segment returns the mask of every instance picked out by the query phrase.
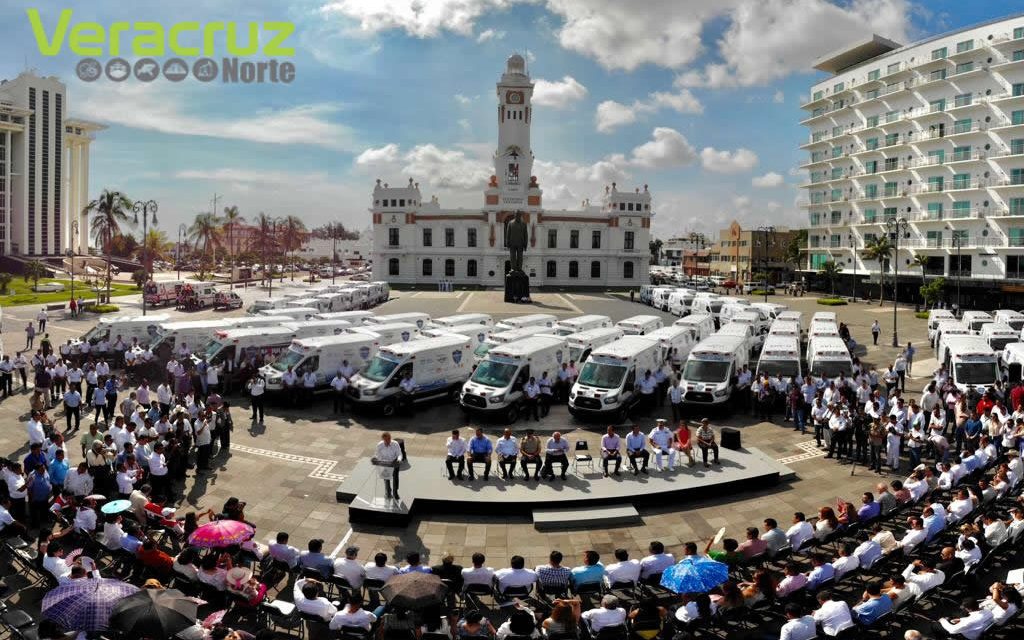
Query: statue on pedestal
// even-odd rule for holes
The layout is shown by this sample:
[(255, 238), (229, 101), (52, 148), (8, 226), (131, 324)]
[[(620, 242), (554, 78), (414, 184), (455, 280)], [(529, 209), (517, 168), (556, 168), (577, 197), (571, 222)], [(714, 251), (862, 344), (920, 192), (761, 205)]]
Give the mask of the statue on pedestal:
[(523, 256), (529, 241), (527, 225), (522, 219), (522, 212), (517, 211), (514, 220), (508, 223), (506, 235), (506, 240), (510, 255), (511, 271), (522, 271), (523, 263)]

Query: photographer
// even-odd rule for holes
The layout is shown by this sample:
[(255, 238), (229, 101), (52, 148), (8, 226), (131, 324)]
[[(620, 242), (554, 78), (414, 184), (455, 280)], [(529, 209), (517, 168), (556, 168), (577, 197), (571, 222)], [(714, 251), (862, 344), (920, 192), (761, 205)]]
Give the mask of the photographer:
[(266, 386), (266, 382), (262, 375), (256, 372), (249, 380), (246, 386), (251, 399), (252, 415), (251, 419), (253, 423), (263, 424), (264, 418), (264, 407)]

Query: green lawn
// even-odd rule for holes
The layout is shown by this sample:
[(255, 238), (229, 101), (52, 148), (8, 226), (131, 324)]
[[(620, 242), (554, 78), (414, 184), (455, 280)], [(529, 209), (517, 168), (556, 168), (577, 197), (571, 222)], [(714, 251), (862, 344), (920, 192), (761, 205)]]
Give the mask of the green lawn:
[[(55, 292), (37, 293), (31, 290), (34, 284), (30, 281), (26, 282), (20, 277), (16, 277), (7, 288), (14, 292), (10, 295), (0, 295), (0, 305), (5, 306), (32, 305), (70, 301), (71, 289), (71, 281), (67, 279), (41, 279), (39, 283), (56, 282), (64, 284), (65, 290), (61, 292)], [(139, 294), (140, 290), (132, 284), (116, 283), (111, 284), (111, 297)], [(75, 297), (83, 296), (87, 302), (95, 300), (96, 294), (87, 288), (81, 280), (75, 279)]]

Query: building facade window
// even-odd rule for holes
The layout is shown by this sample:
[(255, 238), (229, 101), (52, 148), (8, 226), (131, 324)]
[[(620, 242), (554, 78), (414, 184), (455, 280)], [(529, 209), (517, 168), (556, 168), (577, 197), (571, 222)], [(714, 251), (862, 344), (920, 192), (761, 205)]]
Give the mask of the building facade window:
[(549, 229), (547, 236), (547, 248), (552, 249), (557, 248), (557, 229)]
[(444, 265), (444, 269), (445, 277), (455, 277), (455, 259), (446, 259)]
[(593, 230), (592, 233), (592, 249), (601, 249), (601, 230)]
[(569, 278), (579, 278), (579, 265), (577, 261), (569, 261)]
[(477, 245), (477, 228), (468, 228), (467, 231), (467, 246), (474, 249)]
[(398, 247), (400, 242), (400, 229), (392, 227), (388, 229), (388, 247)]
[(423, 247), (432, 247), (432, 229), (428, 228), (424, 228), (422, 233), (423, 243)]
[(557, 278), (557, 262), (553, 260), (546, 261), (546, 278)]
[(579, 230), (570, 230), (570, 249), (579, 249)]
[(623, 265), (623, 275), (624, 279), (634, 279), (634, 263), (631, 261), (626, 261)]
[(601, 278), (601, 261), (591, 261), (591, 278)]
[(454, 228), (445, 228), (444, 235), (445, 233), (445, 247), (455, 247), (455, 232)]
[(635, 232), (629, 231), (624, 232), (624, 248), (626, 251), (630, 251), (634, 250), (635, 246)]
[(432, 259), (427, 258), (422, 260), (422, 276), (429, 277), (433, 275), (432, 263)]
[(467, 277), (477, 277), (478, 265), (477, 261), (474, 259), (469, 259), (467, 263), (466, 273)]
[(388, 264), (388, 272), (389, 276), (396, 276), (400, 275), (400, 260), (397, 258), (390, 258)]

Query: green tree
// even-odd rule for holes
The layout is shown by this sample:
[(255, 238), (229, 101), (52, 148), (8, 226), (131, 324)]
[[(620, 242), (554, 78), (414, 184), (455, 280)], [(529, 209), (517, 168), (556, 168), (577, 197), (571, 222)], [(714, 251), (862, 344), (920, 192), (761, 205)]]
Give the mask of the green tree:
[(308, 233), (304, 223), (297, 216), (289, 215), (283, 220), (283, 228), (279, 228), (280, 233), (284, 251), (292, 253), (291, 262), (292, 279), (294, 279), (294, 264), (295, 252), (301, 247)]
[(139, 246), (139, 243), (133, 235), (128, 234), (117, 233), (113, 237), (110, 243), (109, 252), (114, 256), (125, 258), (131, 257)]
[(172, 259), (173, 255), (173, 244), (168, 240), (165, 232), (157, 229), (149, 229), (147, 235), (144, 246), (140, 245), (136, 248), (133, 254), (136, 259), (146, 262), (144, 266), (147, 273), (152, 273), (153, 269), (153, 263), (156, 261), (168, 261)]
[(887, 236), (877, 238), (872, 242), (867, 244), (862, 251), (862, 256), (867, 260), (876, 260), (879, 264), (879, 280), (880, 284), (879, 307), (884, 303), (885, 266), (889, 261), (895, 248)]
[(212, 256), (204, 253), (200, 256), (195, 276), (197, 280), (204, 281), (208, 279), (212, 276), (215, 266)]
[(196, 215), (193, 223), (188, 230), (189, 236), (194, 242), (194, 247), (197, 251), (201, 243), (205, 254), (213, 248), (215, 259), (215, 253), (216, 245), (220, 237), (220, 220), (214, 213), (201, 213)]
[(108, 301), (110, 294), (111, 268), (111, 255), (110, 250), (113, 239), (120, 231), (121, 225), (129, 224), (128, 212), (131, 211), (132, 201), (122, 193), (105, 189), (98, 198), (88, 203), (84, 209), (85, 213), (92, 213), (91, 232), (98, 246), (106, 255), (107, 259), (106, 276), (107, 295)]
[(831, 294), (834, 298), (835, 295), (835, 280), (842, 271), (843, 269), (842, 265), (832, 260), (830, 260), (823, 263), (819, 271), (819, 275), (829, 279)]
[(265, 279), (268, 284), (273, 276), (272, 264), (274, 263), (276, 253), (279, 249), (278, 229), (277, 220), (261, 212), (257, 215), (254, 247), (258, 247), (261, 251), (261, 262)]
[(233, 267), (235, 260), (236, 248), (234, 244), (234, 233), (236, 228), (245, 222), (245, 218), (241, 214), (237, 206), (233, 205), (224, 208), (223, 215), (220, 219), (222, 224), (222, 233), (227, 236), (227, 240), (229, 259), (229, 265)]
[(0, 295), (4, 295), (8, 292), (8, 288), (10, 284), (13, 279), (13, 275), (9, 273), (5, 272), (0, 272)]
[(920, 293), (925, 302), (926, 306), (933, 306), (942, 299), (943, 294), (946, 282), (944, 277), (938, 277), (929, 283), (923, 284), (920, 288)]
[(800, 229), (790, 239), (786, 247), (784, 254), (785, 260), (796, 265), (800, 265), (804, 255), (803, 250), (807, 247), (808, 233), (807, 229)]
[(916, 254), (911, 260), (911, 266), (915, 266), (921, 269), (922, 288), (927, 285), (926, 269), (928, 264), (928, 256), (921, 254)]
[(135, 284), (137, 288), (141, 289), (145, 283), (147, 279), (147, 270), (143, 269), (138, 269), (133, 272), (131, 276), (132, 280)]
[(48, 273), (46, 266), (38, 260), (31, 260), (25, 264), (24, 271), (22, 275), (25, 282), (32, 280), (34, 287), (37, 287), (40, 279), (46, 277)]
[(650, 241), (649, 242), (649, 249), (651, 256), (651, 264), (655, 265), (659, 264), (660, 256), (663, 245), (663, 241), (660, 239), (655, 239)]

